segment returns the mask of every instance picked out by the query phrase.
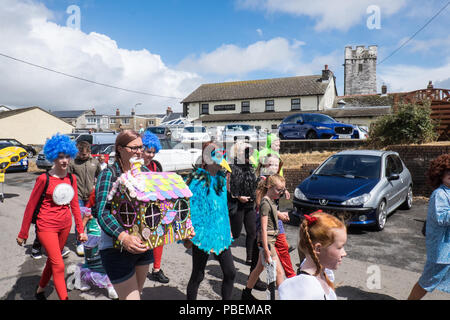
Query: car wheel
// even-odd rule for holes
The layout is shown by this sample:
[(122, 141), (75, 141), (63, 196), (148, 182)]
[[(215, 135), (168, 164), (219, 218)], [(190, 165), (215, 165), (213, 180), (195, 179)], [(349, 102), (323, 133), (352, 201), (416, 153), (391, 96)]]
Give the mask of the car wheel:
[(315, 139), (317, 139), (318, 138), (317, 133), (313, 131), (309, 131), (306, 135), (306, 139), (310, 140)]
[(411, 209), (413, 200), (413, 195), (412, 186), (409, 186), (406, 198), (405, 200), (400, 207), (402, 209), (408, 210)]
[(382, 231), (385, 227), (386, 222), (387, 218), (387, 210), (386, 201), (384, 200), (382, 200), (379, 204), (376, 211), (376, 221), (375, 230), (380, 231)]

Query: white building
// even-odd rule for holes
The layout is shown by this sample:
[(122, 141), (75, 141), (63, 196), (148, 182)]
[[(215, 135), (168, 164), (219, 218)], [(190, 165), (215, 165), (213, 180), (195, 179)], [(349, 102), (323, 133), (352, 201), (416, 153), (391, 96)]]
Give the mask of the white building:
[(301, 76), (284, 78), (231, 82), (211, 84), (203, 84), (182, 101), (184, 116), (197, 122), (201, 122), (205, 127), (222, 126), (229, 123), (240, 122), (253, 125), (262, 129), (272, 130), (277, 128), (283, 118), (293, 113), (304, 112), (319, 112), (333, 108), (337, 94), (334, 75), (326, 65), (321, 75)]

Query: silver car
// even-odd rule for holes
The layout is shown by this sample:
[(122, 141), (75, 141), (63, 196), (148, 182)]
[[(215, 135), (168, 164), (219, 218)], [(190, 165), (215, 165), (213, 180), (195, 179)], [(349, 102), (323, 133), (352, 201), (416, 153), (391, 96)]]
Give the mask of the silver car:
[(293, 202), (298, 214), (308, 213), (320, 209), (326, 212), (343, 216), (349, 225), (373, 225), (375, 229), (380, 231), (384, 229), (388, 215), (401, 206), (405, 209), (410, 209), (413, 201), (412, 180), (410, 172), (396, 152), (371, 150), (357, 150), (353, 151), (342, 151), (325, 160), (316, 170), (295, 189)]

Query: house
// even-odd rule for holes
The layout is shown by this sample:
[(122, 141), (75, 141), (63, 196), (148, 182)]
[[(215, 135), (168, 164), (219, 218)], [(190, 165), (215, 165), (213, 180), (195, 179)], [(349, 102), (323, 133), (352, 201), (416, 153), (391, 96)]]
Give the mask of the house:
[(321, 75), (301, 76), (282, 78), (207, 84), (203, 84), (182, 101), (184, 117), (198, 121), (207, 127), (222, 126), (231, 122), (240, 122), (254, 125), (263, 129), (271, 130), (277, 128), (283, 118), (289, 114), (300, 112), (323, 112), (333, 108), (337, 94), (334, 73), (326, 65)]
[(92, 110), (66, 110), (62, 111), (51, 111), (52, 114), (61, 119), (72, 125), (77, 129), (87, 129), (88, 121), (87, 123), (86, 115), (93, 115)]
[(115, 115), (109, 116), (109, 126), (110, 130), (118, 131), (128, 129), (139, 130), (141, 124), (144, 129), (150, 126), (159, 126), (161, 122), (161, 115), (136, 115), (134, 109), (132, 109), (131, 114), (125, 115), (121, 115), (120, 111), (117, 107)]
[(70, 133), (75, 127), (52, 114), (38, 107), (30, 107), (28, 108), (24, 108), (1, 112), (0, 113), (0, 137), (14, 138), (23, 143), (24, 144), (41, 145), (45, 144), (46, 139), (57, 133), (65, 134)]

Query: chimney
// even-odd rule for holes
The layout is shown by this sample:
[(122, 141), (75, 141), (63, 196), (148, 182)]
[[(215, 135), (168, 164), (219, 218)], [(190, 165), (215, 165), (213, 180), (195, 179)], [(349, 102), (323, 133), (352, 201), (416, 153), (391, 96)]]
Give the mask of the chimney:
[(434, 88), (432, 82), (433, 81), (429, 81), (429, 83), (427, 87), (427, 89), (433, 89)]
[(131, 111), (131, 116), (135, 116), (135, 112), (134, 107)]
[(168, 116), (173, 113), (173, 112), (170, 106), (169, 106), (166, 111), (166, 115)]
[(96, 115), (96, 111), (95, 108), (91, 108), (93, 109), (91, 111), (93, 115)]
[(381, 88), (381, 91), (382, 95), (387, 95), (387, 87), (384, 83)]
[(331, 72), (328, 68), (328, 65), (325, 65), (324, 68), (324, 70), (322, 70), (322, 82), (325, 82), (330, 80)]
[(117, 108), (116, 111), (116, 116), (120, 116), (120, 109)]

